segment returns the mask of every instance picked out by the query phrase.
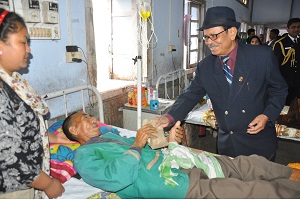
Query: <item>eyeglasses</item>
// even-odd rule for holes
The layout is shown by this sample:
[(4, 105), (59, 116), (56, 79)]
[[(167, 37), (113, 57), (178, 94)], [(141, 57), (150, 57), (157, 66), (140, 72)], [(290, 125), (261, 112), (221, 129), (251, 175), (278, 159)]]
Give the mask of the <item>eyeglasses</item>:
[(208, 39), (212, 39), (210, 40), (215, 41), (218, 37), (218, 35), (228, 30), (229, 29), (226, 29), (216, 34), (212, 34), (208, 36), (209, 35), (204, 35), (203, 38), (203, 40), (208, 41)]

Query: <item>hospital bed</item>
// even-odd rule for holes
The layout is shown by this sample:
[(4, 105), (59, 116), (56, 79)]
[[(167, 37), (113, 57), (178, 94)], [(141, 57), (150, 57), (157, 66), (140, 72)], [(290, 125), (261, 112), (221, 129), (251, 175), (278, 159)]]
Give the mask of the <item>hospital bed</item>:
[(155, 87), (158, 92), (158, 97), (161, 98), (170, 99), (174, 99), (180, 94), (188, 87), (189, 83), (189, 81), (187, 77), (187, 73), (185, 69), (180, 69), (170, 72), (169, 72), (160, 76), (157, 80)]
[[(49, 134), (60, 134), (62, 131), (61, 126), (61, 121), (71, 113), (80, 110), (86, 111), (89, 107), (93, 107), (95, 111), (95, 115), (102, 123), (100, 129), (112, 131), (118, 131), (121, 136), (128, 137), (135, 137), (136, 132), (118, 127), (106, 125), (104, 121), (102, 97), (96, 88), (90, 85), (83, 85), (46, 94), (42, 96), (46, 101), (49, 106), (50, 114), (45, 120)], [(74, 157), (75, 150), (79, 147), (79, 144), (61, 143), (56, 143), (54, 144), (50, 144), (51, 160), (50, 159), (51, 167), (51, 174), (53, 177), (58, 178), (64, 182), (65, 191), (60, 198), (65, 199), (103, 198), (119, 198), (116, 194), (101, 190), (101, 189), (93, 187), (85, 183), (77, 174), (73, 166), (72, 160)], [(55, 116), (51, 116), (52, 111), (56, 109), (63, 111), (64, 115), (59, 117)], [(73, 100), (82, 104), (78, 107), (74, 107), (69, 103)], [(55, 109), (51, 107), (55, 105)], [(52, 101), (57, 101), (56, 104)], [(94, 99), (92, 102), (90, 98)], [(58, 161), (54, 159), (59, 158)], [(202, 110), (205, 112), (206, 109)]]
[[(160, 76), (157, 81), (155, 87), (158, 92), (158, 96), (159, 98), (170, 99), (174, 100), (182, 93), (186, 90), (189, 85), (190, 81), (187, 74), (187, 70), (183, 69), (179, 69), (171, 72), (169, 72)], [(206, 104), (202, 106), (199, 104), (189, 113), (186, 119), (186, 123), (188, 123), (207, 126), (208, 125), (203, 119), (201, 116), (205, 113), (204, 112), (208, 111), (211, 106), (208, 104)]]
[[(171, 72), (169, 72), (160, 76), (157, 81), (155, 87), (158, 92), (158, 96), (159, 98), (170, 99), (174, 100), (182, 93), (186, 90), (189, 85), (190, 80), (188, 79), (187, 70), (183, 69), (179, 69)], [(187, 115), (186, 119), (186, 123), (188, 123), (200, 125), (210, 126), (214, 127), (214, 125), (212, 124), (208, 124), (207, 121), (202, 118), (202, 115), (209, 111), (212, 105), (208, 104), (201, 105), (199, 100), (199, 105), (195, 106), (195, 108)]]
[[(88, 85), (82, 85), (42, 95), (49, 107), (50, 115), (46, 117), (45, 122), (48, 130), (48, 134), (63, 134), (61, 126), (64, 119), (72, 113), (76, 111), (83, 110), (90, 114), (90, 112), (95, 112), (94, 116), (100, 119), (102, 123), (99, 125), (100, 131), (109, 131), (113, 132), (117, 131), (121, 136), (128, 137), (134, 137), (137, 132), (114, 126), (107, 125), (104, 123), (103, 104), (101, 95), (94, 86)], [(111, 193), (89, 185), (83, 181), (77, 173), (73, 165), (73, 161), (76, 148), (80, 147), (79, 143), (59, 143), (50, 144), (50, 175), (55, 178), (58, 178), (63, 184), (65, 191), (59, 199), (78, 199), (95, 198), (99, 199), (112, 198), (114, 199), (119, 198), (115, 193)], [(51, 116), (51, 113), (58, 109), (63, 113), (62, 116)], [(74, 99), (79, 104), (74, 107), (71, 103)], [(201, 150), (189, 148), (196, 152), (204, 152)], [(94, 111), (89, 111), (91, 106)], [(91, 102), (90, 98), (94, 98)]]
[[(158, 78), (156, 83), (155, 88), (158, 92), (158, 97), (166, 99), (176, 100), (177, 96), (178, 96), (186, 90), (190, 83), (190, 79), (186, 69), (180, 69), (173, 71), (162, 75)], [(210, 116), (211, 111), (209, 103), (202, 105), (199, 100), (199, 104), (195, 106), (195, 107), (187, 116), (185, 120), (186, 127), (185, 125), (186, 132), (185, 137), (183, 142), (186, 146), (190, 145), (198, 133), (195, 132), (198, 126), (202, 126), (202, 128), (206, 129), (211, 133), (216, 134), (216, 121), (210, 119), (211, 115)]]
[[(50, 116), (46, 117), (45, 122), (48, 129), (48, 134), (61, 134), (62, 132), (61, 126), (63, 119), (73, 112), (80, 110), (87, 111), (89, 107), (93, 107), (96, 117), (102, 122), (104, 122), (103, 107), (102, 99), (100, 94), (94, 86), (88, 85), (81, 85), (83, 86), (74, 87), (42, 95), (49, 107), (50, 112)], [(52, 176), (61, 180), (66, 190), (60, 198), (65, 199), (102, 198), (119, 198), (116, 194), (104, 191), (98, 188), (93, 187), (85, 183), (77, 174), (73, 166), (74, 150), (80, 146), (78, 143), (55, 143), (50, 145), (50, 163), (51, 167), (50, 172)], [(111, 126), (102, 123), (100, 129), (104, 128), (108, 130), (119, 131), (119, 134), (125, 137), (131, 137), (135, 136), (136, 132), (125, 129), (119, 127)], [(63, 111), (63, 116), (56, 116), (51, 117), (51, 113), (58, 109), (58, 110)], [(80, 104), (74, 107), (71, 103), (74, 100)], [(94, 98), (92, 102), (90, 98)], [(50, 106), (56, 106), (54, 108)], [(93, 105), (89, 104), (93, 103)]]

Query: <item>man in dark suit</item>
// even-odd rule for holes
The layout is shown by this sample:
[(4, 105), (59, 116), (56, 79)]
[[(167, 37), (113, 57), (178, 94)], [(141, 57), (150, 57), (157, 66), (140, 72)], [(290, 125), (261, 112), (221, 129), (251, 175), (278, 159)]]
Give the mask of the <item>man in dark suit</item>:
[[(234, 157), (241, 155), (246, 155), (257, 154), (265, 157), (270, 160), (274, 161), (278, 145), (275, 128), (275, 121), (283, 107), (287, 93), (287, 85), (279, 70), (278, 62), (270, 47), (263, 46), (249, 45), (237, 43), (235, 39), (240, 23), (236, 21), (234, 12), (231, 8), (225, 7), (213, 7), (208, 9), (202, 26), (199, 30), (204, 32), (204, 39), (212, 54), (208, 56), (198, 63), (195, 77), (186, 91), (179, 96), (167, 114), (155, 119), (158, 123), (155, 125), (165, 127), (173, 125), (176, 120), (183, 120), (186, 116), (202, 98), (206, 93), (210, 97), (219, 127), (218, 134), (218, 153)], [(227, 64), (231, 69), (232, 77), (225, 77), (222, 59), (224, 55), (229, 57)]]
[(286, 99), (285, 106), (290, 106), (292, 101), (296, 98), (300, 99), (300, 41), (299, 37), (300, 29), (300, 18), (293, 18), (288, 21), (287, 26), (287, 30), (288, 34), (284, 37), (275, 42), (273, 50), (279, 62), (280, 66), (280, 70), (288, 85), (288, 94)]
[(271, 47), (272, 49), (274, 45), (277, 40), (280, 39), (279, 33), (279, 29), (271, 29), (270, 32), (269, 36), (270, 40), (268, 41), (267, 46)]

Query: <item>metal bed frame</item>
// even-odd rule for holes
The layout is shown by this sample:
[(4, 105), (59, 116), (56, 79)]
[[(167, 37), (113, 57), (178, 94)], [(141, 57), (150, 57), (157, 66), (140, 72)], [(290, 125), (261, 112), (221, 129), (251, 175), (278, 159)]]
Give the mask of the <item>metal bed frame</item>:
[[(187, 78), (187, 73), (185, 69), (178, 69), (180, 70), (175, 70), (175, 71), (164, 74), (159, 77), (156, 83), (156, 90), (158, 91), (160, 83), (163, 82), (164, 86), (164, 97), (161, 97), (159, 94), (158, 97), (159, 97), (167, 99), (172, 99), (176, 98), (175, 93), (175, 80), (179, 79), (178, 94), (181, 94), (188, 86), (188, 82), (189, 82)], [(168, 82), (172, 82), (171, 88), (172, 94), (171, 98), (168, 94)], [(183, 90), (180, 86), (180, 84), (183, 80), (184, 84)]]
[[(59, 97), (63, 97), (63, 102), (64, 106), (65, 116), (66, 118), (68, 115), (68, 102), (66, 96), (69, 94), (79, 92), (81, 93), (81, 103), (83, 111), (85, 111), (85, 104), (84, 100), (85, 94), (84, 96), (84, 91), (92, 91), (95, 96), (96, 96), (97, 100), (99, 116), (100, 121), (103, 122), (104, 122), (103, 106), (102, 98), (97, 88), (91, 85), (81, 85), (83, 86), (78, 86), (70, 88), (57, 91), (43, 95), (42, 94), (42, 98), (46, 100), (46, 101), (52, 99)], [(48, 120), (45, 120), (46, 126), (47, 129), (48, 127)]]

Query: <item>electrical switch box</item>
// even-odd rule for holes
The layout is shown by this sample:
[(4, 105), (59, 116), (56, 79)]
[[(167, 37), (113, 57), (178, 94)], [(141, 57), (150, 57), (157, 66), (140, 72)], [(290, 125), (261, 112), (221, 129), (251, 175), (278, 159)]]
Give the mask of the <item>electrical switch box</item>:
[(66, 62), (70, 63), (73, 62), (73, 57), (74, 59), (78, 59), (82, 60), (82, 56), (81, 52), (77, 52), (79, 51), (75, 52), (66, 52)]
[[(60, 31), (59, 14), (59, 10), (58, 0), (7, 0), (7, 2), (3, 2), (6, 4), (9, 3), (11, 8), (17, 13), (23, 17), (28, 29), (28, 31), (31, 40), (38, 39), (60, 39)], [(0, 1), (0, 7), (1, 5), (1, 0)]]
[(9, 2), (12, 0), (0, 0), (0, 8), (2, 8), (9, 11), (13, 11), (12, 6), (11, 7), (12, 3), (13, 2)]
[(175, 45), (168, 45), (168, 52), (176, 51)]
[(23, 17), (25, 22), (36, 23), (41, 22), (40, 13), (40, 5), (39, 0), (22, 0), (23, 12)]
[(42, 10), (43, 21), (44, 23), (57, 24), (58, 22), (58, 3), (47, 1), (43, 1), (45, 2), (42, 2), (43, 9)]

